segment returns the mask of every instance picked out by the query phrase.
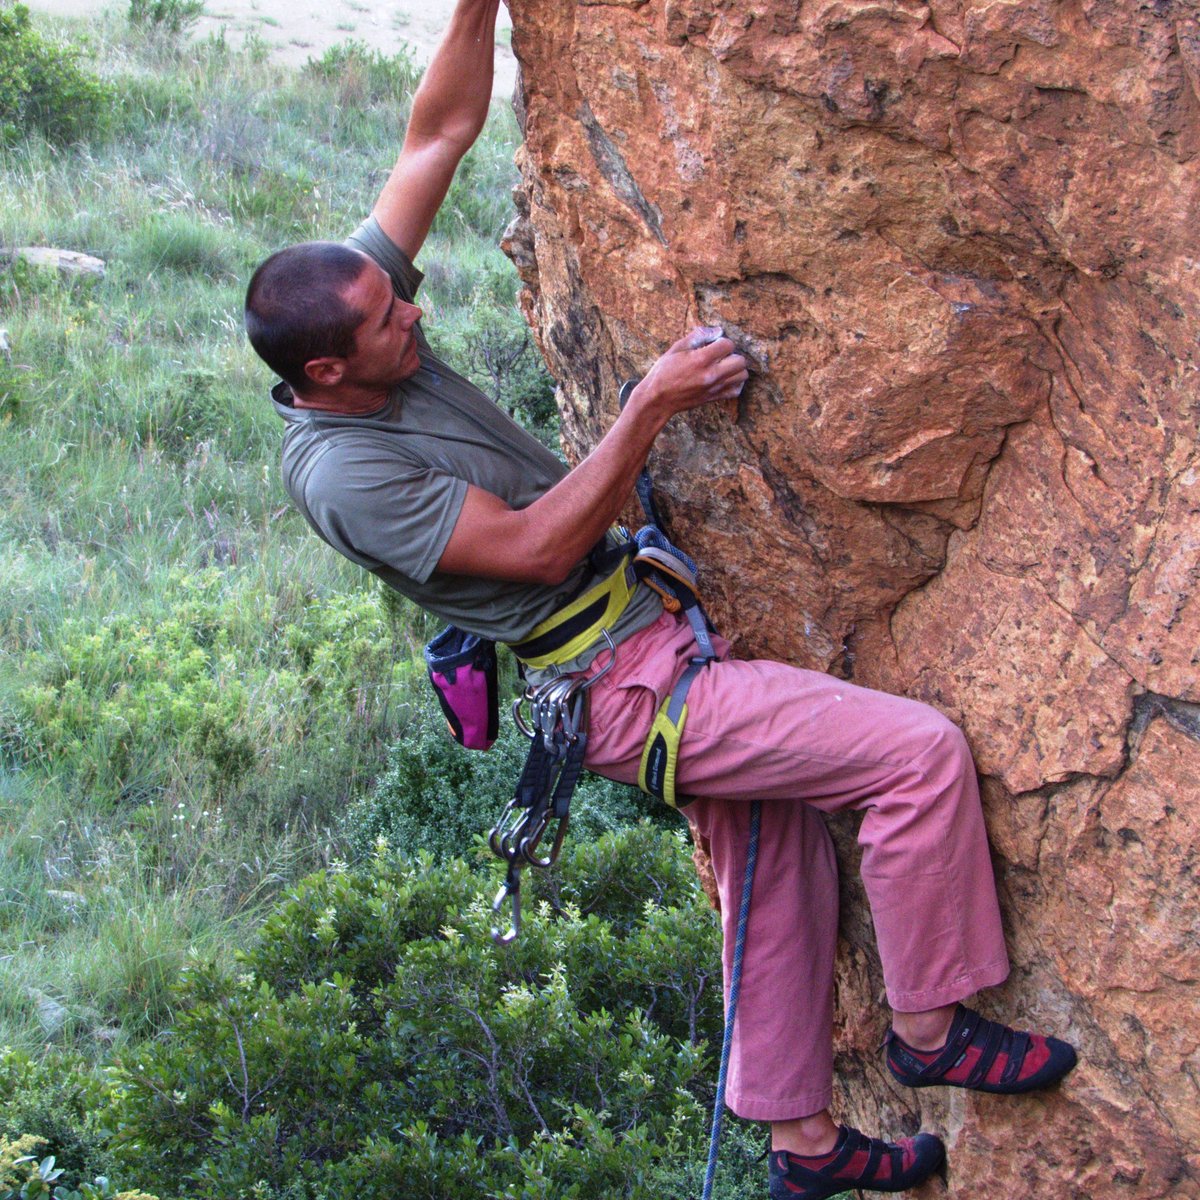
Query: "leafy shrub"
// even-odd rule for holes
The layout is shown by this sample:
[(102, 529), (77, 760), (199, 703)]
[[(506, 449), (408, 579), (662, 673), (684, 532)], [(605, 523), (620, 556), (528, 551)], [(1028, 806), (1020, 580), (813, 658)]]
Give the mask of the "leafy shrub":
[(128, 18), (131, 25), (160, 29), (171, 35), (179, 35), (194, 25), (205, 10), (204, 0), (129, 0)]
[(185, 772), (197, 770), (221, 794), (249, 771), (259, 755), (303, 740), (320, 705), (351, 717), (386, 712), (394, 684), (406, 665), (395, 662), (394, 633), (374, 591), (325, 602), (314, 600), (276, 625), (272, 661), (247, 659), (263, 650), (255, 635), (258, 624), (275, 620), (275, 613), (245, 611), (246, 595), (230, 588), (224, 572), (212, 567), (195, 573), (173, 572), (156, 619), (119, 614), (95, 620), (67, 619), (60, 629), (55, 647), (28, 656), (33, 682), (16, 691), (15, 707), (21, 735), (8, 737), (28, 754), (57, 760), (98, 796), (115, 798), (156, 778), (166, 745)]
[[(105, 1092), (101, 1081), (82, 1059), (72, 1054), (54, 1054), (40, 1061), (14, 1050), (0, 1048), (0, 1142), (35, 1134), (43, 1150), (52, 1155), (65, 1187), (107, 1170), (110, 1165), (102, 1135), (95, 1129), (94, 1118)], [(0, 1197), (4, 1196), (5, 1177), (0, 1166)]]
[(337, 83), (342, 103), (359, 105), (387, 102), (410, 97), (419, 83), (423, 71), (406, 46), (391, 55), (386, 55), (359, 40), (350, 39), (328, 48), (320, 59), (310, 59), (303, 70), (316, 79)]
[[(390, 750), (388, 765), (369, 795), (350, 804), (341, 831), (355, 857), (368, 857), (380, 838), (406, 855), (426, 850), (442, 860), (466, 854), (477, 839), (494, 825), (515, 787), (530, 745), (503, 712), (499, 739), (488, 752), (466, 751), (452, 740), (432, 699)], [(589, 840), (648, 815), (663, 824), (677, 825), (678, 816), (629, 787), (584, 773), (572, 801), (569, 839), (574, 843)]]
[(203, 1200), (248, 1197), (466, 1198), (519, 1196), (646, 1200), (664, 1193), (646, 1182), (657, 1164), (679, 1166), (701, 1152), (712, 1078), (708, 1052), (720, 1034), (719, 932), (700, 894), (681, 837), (643, 825), (604, 836), (597, 852), (565, 854), (555, 902), (532, 903), (521, 941), (502, 952), (490, 942), (490, 900), (462, 861), (437, 866), (429, 855), (397, 864), (379, 856), (362, 872), (331, 872), (311, 877), (270, 917), (236, 977), (200, 965), (188, 972), (177, 1027), (122, 1066), (106, 1121), (115, 1133), (115, 1154), (145, 1185)]
[(106, 1177), (97, 1177), (93, 1182), (81, 1182), (77, 1189), (59, 1182), (65, 1171), (57, 1166), (54, 1155), (39, 1160), (30, 1152), (44, 1145), (44, 1140), (34, 1135), (23, 1135), (12, 1141), (0, 1137), (0, 1200), (107, 1200), (157, 1200), (157, 1198), (138, 1191), (116, 1192)]
[(105, 130), (110, 122), (115, 100), (113, 88), (80, 66), (81, 50), (53, 42), (31, 27), (29, 10), (23, 4), (0, 10), (0, 142), (13, 142), (31, 130), (38, 130), (51, 142), (66, 143)]

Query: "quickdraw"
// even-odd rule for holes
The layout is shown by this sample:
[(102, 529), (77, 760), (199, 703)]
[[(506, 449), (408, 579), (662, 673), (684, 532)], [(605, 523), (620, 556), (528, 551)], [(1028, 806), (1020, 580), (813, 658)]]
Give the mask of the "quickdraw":
[[(587, 689), (610, 669), (615, 659), (616, 647), (606, 630), (603, 635), (610, 652), (610, 660), (593, 676), (559, 676), (536, 688), (527, 688), (513, 704), (513, 716), (519, 730), (531, 740), (530, 750), (514, 793), (488, 837), (490, 850), (508, 864), (505, 880), (491, 907), (498, 918), (507, 902), (512, 905), (509, 929), (492, 928), (492, 939), (500, 946), (510, 945), (519, 935), (521, 915), (521, 872), (528, 866), (544, 870), (555, 864), (568, 829), (570, 801), (584, 763), (587, 744)], [(552, 823), (556, 825), (549, 850), (540, 856), (539, 848)], [(528, 704), (530, 718), (526, 721), (521, 710)]]

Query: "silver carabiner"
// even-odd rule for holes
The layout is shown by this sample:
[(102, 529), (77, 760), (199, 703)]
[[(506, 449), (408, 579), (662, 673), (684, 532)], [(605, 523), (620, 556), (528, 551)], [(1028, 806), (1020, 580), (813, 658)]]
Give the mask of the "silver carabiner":
[(510, 927), (507, 932), (503, 932), (497, 927), (493, 927), (491, 934), (493, 942), (500, 946), (510, 945), (519, 936), (521, 915), (519, 868), (514, 865), (497, 895), (492, 907), (493, 912), (497, 917), (501, 914), (506, 900), (511, 899), (512, 913)]
[(514, 722), (522, 735), (531, 740), (535, 737), (535, 732), (522, 715), (522, 708), (524, 704), (531, 703), (533, 694), (532, 689), (526, 688), (514, 701), (512, 705), (512, 714)]
[(553, 819), (548, 805), (547, 805), (542, 807), (536, 820), (529, 820), (521, 831), (522, 836), (518, 840), (515, 847), (515, 857), (519, 857), (532, 866), (544, 866), (533, 854)]
[(601, 634), (607, 645), (610, 655), (609, 660), (600, 671), (584, 680), (584, 687), (589, 688), (610, 671), (616, 663), (617, 649), (607, 629), (602, 629)]
[(565, 699), (559, 717), (562, 733), (568, 746), (574, 744), (586, 723), (586, 694), (587, 682), (578, 677)]
[(509, 801), (496, 824), (489, 833), (488, 841), (491, 851), (499, 858), (511, 861), (512, 854), (525, 817), (524, 810), (520, 809), (515, 797)]
[(563, 716), (564, 707), (568, 702), (571, 695), (578, 685), (574, 676), (563, 676), (550, 681), (538, 691), (533, 705), (534, 725), (535, 729), (541, 736), (548, 752), (555, 754), (557, 750), (556, 735)]

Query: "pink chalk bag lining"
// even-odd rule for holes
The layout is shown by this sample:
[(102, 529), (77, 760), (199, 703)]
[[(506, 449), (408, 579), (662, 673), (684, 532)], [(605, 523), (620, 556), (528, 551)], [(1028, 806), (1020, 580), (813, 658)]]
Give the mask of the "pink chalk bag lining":
[(425, 646), (424, 655), (430, 680), (452, 735), (465, 749), (488, 750), (498, 736), (499, 722), (496, 649), (494, 643), (450, 625)]

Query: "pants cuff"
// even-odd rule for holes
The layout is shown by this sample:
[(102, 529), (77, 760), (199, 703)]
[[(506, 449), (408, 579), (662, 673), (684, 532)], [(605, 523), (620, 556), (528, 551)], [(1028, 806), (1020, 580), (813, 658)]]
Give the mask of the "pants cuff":
[(735, 1115), (744, 1119), (769, 1122), (792, 1120), (813, 1115), (830, 1107), (832, 1103), (832, 1085), (820, 1091), (801, 1094), (793, 1098), (771, 1099), (741, 1095), (727, 1097), (727, 1106)]
[(887, 992), (889, 1003), (893, 1011), (904, 1012), (920, 1012), (960, 1001), (982, 989), (999, 985), (1007, 978), (1009, 971), (1009, 961), (1005, 958), (971, 971), (941, 986), (923, 991), (896, 992), (889, 988)]

